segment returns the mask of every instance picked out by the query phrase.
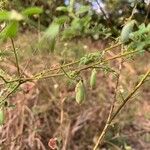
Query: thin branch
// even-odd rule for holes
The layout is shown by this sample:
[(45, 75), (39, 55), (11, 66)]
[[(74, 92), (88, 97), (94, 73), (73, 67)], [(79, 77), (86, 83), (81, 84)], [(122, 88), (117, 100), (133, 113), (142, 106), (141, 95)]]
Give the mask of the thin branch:
[[(47, 73), (51, 71), (60, 70), (62, 66), (64, 68), (80, 63), (79, 62), (81, 61), (79, 60), (66, 64), (50, 69), (44, 70), (44, 73)], [(116, 43), (118, 44), (114, 44), (114, 45), (109, 47), (102, 50), (100, 51), (107, 52), (113, 49), (114, 48), (115, 48), (121, 45), (121, 43)], [(40, 73), (39, 72), (39, 74), (40, 74)], [(37, 75), (38, 75), (38, 74), (37, 73)]]
[(96, 2), (98, 6), (104, 17), (108, 25), (109, 27), (111, 22), (110, 23), (109, 19), (101, 6), (98, 0), (96, 0)]
[[(39, 75), (41, 76), (37, 76), (37, 75), (30, 78), (20, 78), (10, 81), (8, 81), (8, 83), (17, 82), (19, 82), (15, 88), (15, 89), (12, 90), (0, 103), (6, 100), (19, 86), (24, 83), (30, 81), (30, 82), (34, 80), (44, 79), (52, 77), (57, 77), (65, 75), (65, 73), (60, 73), (58, 74), (53, 74), (45, 76)], [(79, 69), (73, 70), (76, 71), (78, 73), (79, 73), (84, 70), (86, 70), (90, 68), (94, 68), (92, 67), (95, 66), (99, 64), (103, 64), (109, 61), (119, 58), (132, 54), (136, 53), (137, 52), (139, 51), (137, 50), (135, 51), (133, 51), (122, 54), (117, 55), (104, 60), (103, 62), (99, 61), (95, 63), (88, 65)]]
[(120, 77), (121, 73), (122, 66), (123, 64), (123, 62), (122, 58), (120, 63), (119, 70), (119, 74), (118, 72), (116, 83), (115, 90), (114, 94), (115, 92), (113, 99), (109, 113), (108, 117), (106, 121), (106, 123), (97, 141), (93, 149), (94, 150), (96, 150), (99, 144), (100, 145), (101, 145), (104, 137), (107, 131), (109, 126), (110, 126), (110, 120), (113, 113), (114, 108), (117, 97), (117, 93), (119, 82)]
[(96, 150), (99, 144), (101, 144), (100, 141), (101, 143), (102, 139), (106, 133), (106, 132), (108, 128), (112, 122), (122, 109), (125, 105), (135, 93), (142, 85), (149, 75), (150, 73), (150, 69), (149, 69), (144, 76), (133, 90), (125, 99), (123, 102), (119, 107), (112, 117), (111, 116), (114, 105), (114, 103), (112, 106), (107, 120), (103, 130), (98, 139), (95, 146), (94, 146), (93, 150)]
[(20, 77), (20, 71), (18, 58), (16, 50), (13, 39), (11, 37), (11, 41), (14, 53), (15, 57), (17, 70), (18, 74), (19, 79)]
[[(139, 52), (138, 50), (134, 50), (136, 51), (124, 52), (126, 53), (116, 55), (112, 57), (106, 59), (102, 61), (99, 61), (95, 63), (89, 64), (91, 65), (85, 65), (87, 66), (77, 69), (71, 71), (74, 71), (76, 72), (79, 73), (84, 70), (86, 70), (90, 68), (94, 68), (92, 67), (96, 66), (100, 64), (103, 64), (109, 61), (115, 60), (115, 59), (123, 57)], [(17, 82), (21, 80), (24, 82), (30, 81), (30, 82), (34, 80), (44, 79), (53, 77), (57, 77), (65, 75), (64, 73), (58, 73), (60, 74), (55, 74), (45, 75), (37, 74), (30, 78), (24, 78), (12, 80), (8, 81), (10, 82), (8, 83)], [(51, 70), (56, 70), (61, 69), (61, 66), (53, 69)], [(67, 63), (66, 65), (68, 65)]]
[(128, 21), (129, 21), (133, 18), (135, 11), (137, 7), (138, 2), (136, 2), (133, 9), (131, 14), (129, 18), (128, 17)]
[(62, 66), (61, 68), (64, 73), (69, 79), (73, 80), (69, 75), (63, 68)]
[(12, 90), (12, 91), (7, 94), (1, 101), (0, 99), (0, 106), (3, 105), (3, 104), (8, 97), (18, 89), (18, 87), (23, 83), (18, 83)]
[(0, 75), (0, 77), (5, 83), (6, 84), (10, 82), (8, 81), (4, 78), (4, 77)]
[(125, 105), (129, 100), (141, 86), (145, 81), (149, 75), (150, 73), (150, 69), (149, 69), (144, 76), (137, 85), (132, 91), (125, 99), (123, 102), (116, 111), (110, 120), (111, 121), (109, 122), (110, 124), (119, 113)]

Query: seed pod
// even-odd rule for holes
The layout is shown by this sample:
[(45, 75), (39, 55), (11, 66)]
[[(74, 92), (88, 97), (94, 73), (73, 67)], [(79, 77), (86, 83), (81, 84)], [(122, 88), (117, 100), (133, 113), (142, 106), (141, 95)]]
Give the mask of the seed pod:
[(125, 25), (122, 29), (121, 34), (121, 35), (120, 39), (122, 43), (124, 43), (128, 42), (130, 33), (133, 31), (133, 28), (135, 24), (135, 20), (132, 20), (130, 21), (126, 24)]
[(90, 85), (92, 89), (94, 89), (96, 85), (96, 76), (97, 72), (96, 69), (93, 69), (91, 74), (90, 81)]
[(76, 101), (78, 104), (82, 103), (85, 99), (85, 88), (83, 82), (80, 80), (77, 84), (75, 89), (76, 97)]
[(0, 125), (3, 125), (4, 123), (4, 111), (1, 107), (0, 109)]

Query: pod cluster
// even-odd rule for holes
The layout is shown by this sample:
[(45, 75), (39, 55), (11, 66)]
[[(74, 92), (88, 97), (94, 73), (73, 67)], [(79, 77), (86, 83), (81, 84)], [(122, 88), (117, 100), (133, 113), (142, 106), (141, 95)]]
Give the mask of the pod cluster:
[[(76, 97), (76, 101), (79, 105), (80, 104), (85, 100), (86, 96), (86, 92), (84, 84), (82, 80), (81, 80), (76, 84), (75, 91)], [(94, 89), (96, 86), (96, 76), (97, 72), (96, 69), (93, 69), (91, 73), (90, 81), (90, 85), (91, 89)]]

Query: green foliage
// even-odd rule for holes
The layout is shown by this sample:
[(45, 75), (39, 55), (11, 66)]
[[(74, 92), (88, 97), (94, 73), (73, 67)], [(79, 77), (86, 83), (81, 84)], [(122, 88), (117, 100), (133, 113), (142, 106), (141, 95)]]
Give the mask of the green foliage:
[(12, 38), (16, 36), (18, 32), (19, 26), (19, 22), (23, 20), (24, 21), (26, 21), (25, 16), (30, 16), (35, 14), (39, 14), (42, 13), (42, 9), (38, 7), (30, 7), (32, 8), (28, 8), (23, 11), (20, 13), (15, 10), (9, 11), (4, 10), (0, 11), (0, 21), (4, 21), (3, 22), (5, 21), (6, 25), (6, 27), (4, 27), (4, 28), (0, 33), (0, 39), (4, 40), (8, 38)]
[(35, 15), (40, 14), (43, 12), (43, 9), (39, 7), (29, 7), (31, 8), (27, 8), (21, 12), (23, 15), (27, 16), (31, 16), (37, 14)]
[(57, 36), (59, 32), (59, 27), (61, 26), (57, 23), (53, 22), (47, 29), (45, 32), (44, 37), (43, 35), (43, 40), (46, 38), (50, 43), (50, 49), (53, 53), (55, 47), (56, 39)]
[(60, 6), (56, 8), (57, 11), (68, 12), (68, 7), (64, 6)]
[(53, 39), (58, 35), (59, 31), (59, 24), (55, 23), (52, 23), (47, 29), (45, 33), (45, 36), (48, 38)]
[(130, 36), (131, 41), (129, 45), (128, 46), (128, 50), (134, 50), (132, 49), (136, 50), (139, 50), (139, 52), (144, 52), (144, 50), (148, 49), (150, 46), (150, 24), (147, 25), (147, 27), (144, 23), (138, 26), (138, 30), (134, 32), (131, 33)]
[(23, 20), (23, 15), (14, 10), (10, 11), (2, 10), (4, 11), (0, 11), (0, 21), (13, 21), (16, 20), (14, 21), (19, 21)]
[(9, 20), (10, 16), (10, 12), (6, 11), (0, 11), (0, 21), (2, 21)]
[(13, 21), (8, 24), (7, 25), (4, 29), (0, 34), (0, 38), (2, 38), (4, 40), (8, 38), (8, 37), (11, 38), (15, 37), (17, 35), (18, 29), (18, 25), (19, 25), (17, 21)]
[(101, 54), (103, 53), (97, 52), (93, 52), (95, 53), (91, 53), (87, 54), (80, 59), (80, 65), (87, 65), (94, 62), (102, 60), (103, 55)]
[(127, 22), (123, 28), (121, 32), (121, 36), (120, 39), (122, 43), (124, 43), (128, 42), (130, 33), (133, 31), (134, 23), (135, 25), (135, 20), (130, 20), (132, 21)]

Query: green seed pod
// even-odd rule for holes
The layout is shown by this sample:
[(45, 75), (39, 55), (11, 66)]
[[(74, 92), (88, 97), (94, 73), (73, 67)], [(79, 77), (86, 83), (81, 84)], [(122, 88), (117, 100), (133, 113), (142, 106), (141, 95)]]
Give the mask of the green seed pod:
[(1, 107), (0, 109), (0, 125), (3, 125), (4, 123), (4, 111)]
[(97, 72), (96, 69), (93, 69), (91, 74), (90, 81), (90, 85), (92, 89), (94, 89), (96, 85), (96, 76)]
[(85, 99), (85, 88), (83, 82), (80, 80), (77, 84), (75, 89), (76, 97), (76, 101), (78, 104), (82, 103)]
[(121, 35), (120, 39), (122, 43), (124, 43), (128, 42), (130, 33), (133, 31), (133, 28), (135, 24), (135, 20), (132, 20), (127, 23), (125, 25), (122, 29), (121, 34)]

